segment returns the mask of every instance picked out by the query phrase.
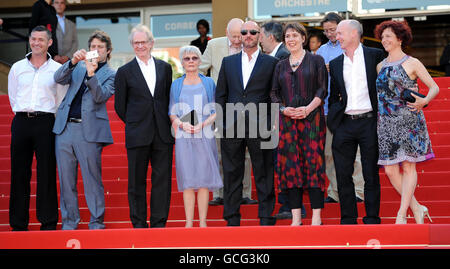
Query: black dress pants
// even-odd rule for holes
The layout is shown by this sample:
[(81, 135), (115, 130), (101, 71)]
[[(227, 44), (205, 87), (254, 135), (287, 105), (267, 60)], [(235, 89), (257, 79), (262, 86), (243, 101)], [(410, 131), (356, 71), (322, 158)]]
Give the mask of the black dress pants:
[[(298, 209), (302, 208), (303, 200), (303, 188), (293, 188), (287, 190), (287, 194), (289, 203), (289, 207), (292, 209)], [(320, 209), (324, 208), (324, 192), (319, 188), (309, 188), (308, 191), (309, 196), (312, 210), (313, 209)]]
[(245, 150), (247, 146), (251, 159), (258, 201), (258, 215), (261, 225), (274, 225), (276, 220), (272, 215), (275, 206), (274, 177), (274, 171), (273, 150), (269, 149), (261, 149), (261, 140), (256, 138), (223, 138), (221, 141), (221, 149), (224, 178), (224, 209), (223, 214), (228, 226), (239, 226), (241, 217), (240, 211), (240, 207), (242, 196), (244, 171), (245, 167)]
[(380, 187), (378, 159), (377, 117), (375, 116), (368, 118), (354, 119), (344, 116), (340, 125), (336, 130), (333, 137), (332, 150), (335, 166), (341, 212), (341, 224), (356, 224), (358, 215), (357, 209), (356, 196), (352, 177), (357, 149), (359, 144), (360, 149), (362, 168), (364, 180), (364, 202), (366, 211), (366, 215), (363, 219), (364, 224), (380, 224), (379, 212), (380, 208)]
[(33, 155), (36, 155), (37, 188), (36, 193), (36, 213), (38, 221), (41, 223), (41, 230), (55, 230), (58, 220), (58, 207), (57, 194), (56, 171), (55, 142), (54, 135), (52, 131), (55, 118), (54, 114), (47, 114), (39, 116), (31, 117), (17, 113), (12, 122), (11, 131), (11, 182), (9, 212), (10, 225), (14, 231), (28, 230), (29, 218), (30, 192), (30, 184), (32, 172), (32, 167)]
[(172, 170), (173, 150), (173, 144), (164, 143), (159, 136), (157, 131), (150, 145), (127, 149), (128, 161), (128, 196), (130, 211), (130, 218), (134, 228), (147, 228), (147, 197), (146, 193), (147, 185), (147, 176), (149, 161), (152, 169), (151, 178), (151, 187), (150, 210), (151, 214), (150, 221), (150, 227), (165, 227), (168, 218), (170, 205), (171, 193)]

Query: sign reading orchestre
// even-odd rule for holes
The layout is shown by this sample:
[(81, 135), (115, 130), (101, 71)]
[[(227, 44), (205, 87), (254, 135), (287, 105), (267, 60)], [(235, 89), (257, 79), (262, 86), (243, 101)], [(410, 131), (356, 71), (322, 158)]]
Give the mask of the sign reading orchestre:
[(340, 11), (347, 11), (347, 1), (339, 0), (254, 0), (255, 17), (265, 17), (275, 15), (284, 16), (282, 15), (297, 14), (301, 14), (317, 12)]

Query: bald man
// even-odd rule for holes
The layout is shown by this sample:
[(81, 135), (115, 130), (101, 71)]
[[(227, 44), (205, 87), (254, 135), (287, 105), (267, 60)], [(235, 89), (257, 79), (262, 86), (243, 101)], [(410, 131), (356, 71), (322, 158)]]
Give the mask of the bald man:
[(363, 32), (361, 24), (355, 20), (343, 20), (337, 26), (337, 38), (344, 53), (330, 62), (330, 88), (329, 107), (327, 125), (333, 134), (332, 151), (335, 165), (341, 213), (341, 224), (356, 224), (358, 216), (355, 191), (352, 175), (358, 146), (360, 147), (363, 174), (364, 178), (364, 199), (366, 215), (363, 219), (364, 224), (379, 224), (380, 196), (379, 169), (377, 164), (378, 158), (377, 123), (377, 93), (375, 84), (377, 76), (376, 65), (385, 58), (382, 50), (363, 46), (360, 42)]
[[(260, 52), (258, 44), (260, 29), (256, 22), (250, 21), (242, 25), (241, 31), (243, 46), (242, 52), (224, 58), (222, 64), (217, 82), (216, 95), (216, 103), (223, 108), (223, 115), (227, 115), (224, 127), (223, 137), (221, 141), (221, 152), (223, 164), (224, 182), (224, 209), (223, 214), (228, 226), (239, 226), (241, 218), (240, 209), (240, 204), (243, 186), (245, 151), (247, 147), (250, 155), (259, 203), (258, 208), (258, 216), (260, 220), (260, 225), (274, 225), (276, 220), (272, 215), (275, 203), (274, 182), (274, 172), (273, 149), (267, 149), (261, 146), (263, 139), (260, 133), (252, 135), (250, 121), (256, 121), (264, 128), (270, 126), (270, 109), (264, 111), (256, 110), (254, 115), (247, 110), (239, 111), (232, 110), (227, 111), (227, 105), (254, 105), (259, 108), (263, 105), (270, 107), (270, 99), (269, 95), (272, 85), (272, 74), (279, 59)], [(257, 130), (261, 129), (259, 125)]]
[[(211, 77), (212, 77), (216, 84), (221, 66), (224, 57), (238, 53), (242, 51), (241, 28), (244, 22), (238, 18), (233, 18), (228, 22), (226, 30), (226, 36), (215, 38), (209, 41), (206, 49), (201, 58), (201, 64), (199, 69), (205, 76), (210, 68)], [(245, 168), (243, 184), (243, 191), (241, 203), (244, 204), (256, 204), (257, 202), (251, 198), (252, 187), (251, 174), (251, 167), (250, 156), (248, 152), (246, 152)], [(222, 188), (213, 192), (213, 199), (208, 204), (214, 206), (219, 205), (223, 205), (223, 188)], [(218, 140), (216, 140), (219, 153), (219, 161), (221, 164), (220, 144)], [(223, 180), (223, 171), (221, 167), (220, 172)]]

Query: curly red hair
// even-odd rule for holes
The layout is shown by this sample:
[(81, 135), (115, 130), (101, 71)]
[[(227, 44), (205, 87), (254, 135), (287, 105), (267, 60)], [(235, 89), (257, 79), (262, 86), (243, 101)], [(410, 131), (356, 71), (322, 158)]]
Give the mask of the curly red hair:
[(378, 24), (375, 28), (374, 33), (376, 38), (381, 39), (382, 34), (385, 29), (390, 28), (394, 33), (398, 39), (402, 41), (402, 49), (405, 49), (412, 41), (412, 34), (411, 29), (406, 21), (398, 21), (388, 20)]

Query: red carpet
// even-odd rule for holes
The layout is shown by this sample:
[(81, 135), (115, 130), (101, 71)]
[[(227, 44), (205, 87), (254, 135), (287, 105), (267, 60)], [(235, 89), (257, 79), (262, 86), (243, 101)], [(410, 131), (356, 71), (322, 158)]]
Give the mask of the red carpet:
[[(9, 232), (8, 215), (10, 179), (10, 161), (9, 157), (10, 125), (13, 116), (7, 96), (0, 96), (0, 248), (68, 248), (71, 242), (83, 248), (256, 248), (365, 248), (370, 247), (393, 248), (406, 248), (450, 247), (450, 78), (436, 78), (441, 92), (425, 111), (428, 127), (436, 159), (418, 164), (417, 169), (419, 177), (416, 198), (429, 208), (433, 221), (432, 225), (425, 219), (425, 225), (415, 225), (412, 216), (408, 219), (408, 225), (393, 225), (400, 202), (400, 197), (394, 190), (381, 168), (382, 199), (380, 212), (383, 225), (369, 226), (364, 225), (344, 226), (337, 225), (340, 217), (338, 204), (326, 204), (322, 214), (324, 226), (318, 227), (309, 227), (311, 214), (308, 196), (304, 197), (308, 216), (304, 221), (305, 226), (294, 228), (289, 227), (290, 220), (278, 221), (276, 227), (258, 227), (257, 205), (245, 205), (241, 207), (243, 227), (233, 228), (226, 227), (222, 217), (223, 207), (210, 206), (208, 213), (208, 228), (184, 229), (184, 212), (182, 194), (177, 191), (175, 169), (173, 169), (172, 199), (168, 224), (166, 229), (155, 229), (135, 230), (131, 229), (127, 198), (127, 162), (124, 144), (124, 125), (119, 120), (113, 109), (113, 100), (108, 101), (108, 108), (115, 144), (105, 148), (103, 155), (103, 181), (105, 189), (106, 205), (105, 221), (106, 231), (87, 231), (87, 225), (89, 214), (84, 197), (84, 192), (80, 172), (78, 185), (81, 216), (81, 222), (78, 231), (62, 231), (40, 232), (35, 209), (35, 169), (32, 178), (32, 193), (30, 209), (30, 232)], [(358, 204), (359, 224), (365, 213), (363, 204)], [(253, 198), (258, 199), (254, 190)], [(276, 213), (279, 207), (277, 203)]]
[(419, 248), (437, 248), (450, 247), (450, 231), (447, 225), (366, 225), (352, 226), (328, 225), (321, 227), (314, 226), (296, 227), (283, 226), (267, 227), (250, 226), (246, 227), (215, 227), (186, 229), (182, 228), (142, 229), (109, 229), (98, 231), (81, 230), (75, 231), (25, 232), (6, 232), (0, 233), (0, 247), (14, 249), (49, 249), (80, 248), (87, 249), (128, 248), (218, 248), (308, 248)]

